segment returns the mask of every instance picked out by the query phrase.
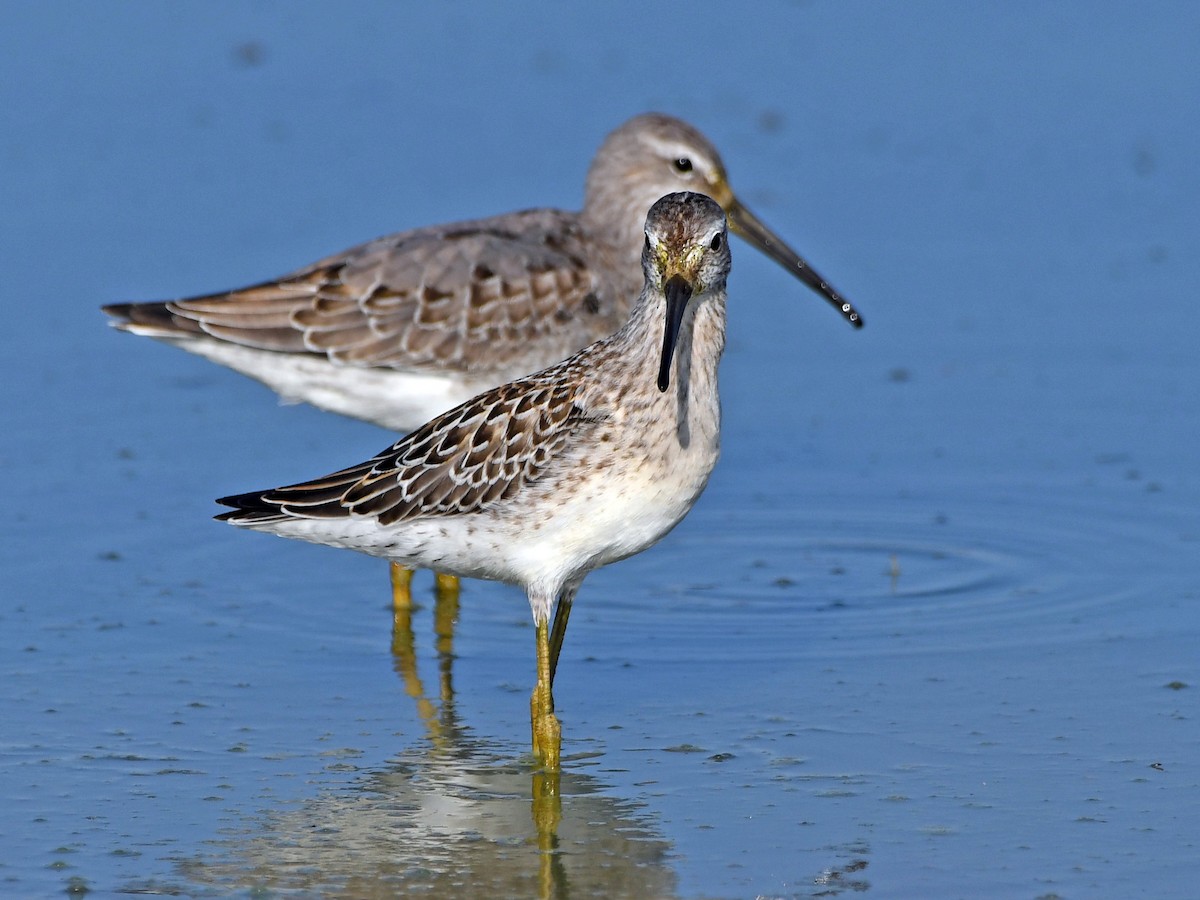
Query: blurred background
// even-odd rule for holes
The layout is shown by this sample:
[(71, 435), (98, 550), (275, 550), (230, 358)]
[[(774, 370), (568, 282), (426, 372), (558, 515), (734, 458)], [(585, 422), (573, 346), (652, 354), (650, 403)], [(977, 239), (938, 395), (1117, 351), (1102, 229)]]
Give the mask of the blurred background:
[[(5, 893), (311, 891), (361, 896), (415, 887), (536, 892), (550, 880), (583, 895), (805, 896), (869, 890), (894, 895), (1189, 895), (1198, 874), (1197, 686), (1200, 396), (1200, 203), (1200, 9), (1180, 3), (813, 3), (475, 5), (7, 2), (0, 10), (0, 252), (7, 273), (0, 350), (0, 452), (9, 500), (0, 543), (1, 882)], [(385, 567), (376, 560), (236, 532), (211, 522), (214, 496), (316, 476), (382, 450), (395, 436), (303, 407), (284, 407), (262, 386), (173, 348), (106, 329), (100, 304), (210, 292), (256, 282), (389, 231), (542, 205), (578, 209), (588, 162), (609, 129), (648, 109), (691, 121), (721, 149), (735, 191), (864, 313), (859, 333), (763, 257), (734, 245), (722, 463), (695, 513), (656, 549), (590, 577), (578, 600), (557, 689), (568, 757), (559, 845), (539, 845), (524, 757), (533, 637), (521, 592), (493, 584), (466, 584), (452, 657), (436, 651), (429, 615), (417, 615), (414, 650), (439, 726), (414, 705), (411, 662), (391, 631)]]

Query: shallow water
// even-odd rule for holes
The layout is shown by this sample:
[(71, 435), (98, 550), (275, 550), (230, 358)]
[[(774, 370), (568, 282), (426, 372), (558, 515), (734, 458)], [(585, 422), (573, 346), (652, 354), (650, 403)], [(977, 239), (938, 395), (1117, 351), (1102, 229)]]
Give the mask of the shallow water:
[[(33, 897), (61, 892), (385, 896), (400, 892), (574, 896), (1189, 896), (1200, 873), (1197, 717), (1200, 561), (1198, 248), (1194, 40), (1200, 20), (1177, 7), (1107, 4), (1085, 22), (1053, 7), (916, 4), (866, 18), (835, 4), (780, 5), (729, 34), (724, 6), (694, 7), (694, 19), (575, 12), (526, 35), (526, 14), (368, 8), (332, 16), (318, 7), (41, 6), (0, 12), (1, 257), (8, 263), (1, 451), (11, 504), (0, 552), (0, 722), (0, 894)], [(689, 117), (721, 146), (736, 189), (862, 309), (868, 326), (857, 334), (766, 261), (735, 245), (722, 464), (695, 512), (656, 549), (589, 577), (576, 605), (556, 688), (567, 760), (556, 802), (526, 754), (534, 634), (519, 590), (475, 581), (437, 609), (426, 582), (412, 623), (393, 621), (382, 563), (211, 524), (214, 496), (315, 475), (382, 449), (386, 433), (299, 407), (280, 407), (266, 390), (176, 350), (106, 330), (98, 304), (245, 284), (387, 230), (539, 203), (576, 206), (585, 164), (605, 130), (646, 107)], [(726, 66), (698, 69), (699, 49), (718, 46)]]

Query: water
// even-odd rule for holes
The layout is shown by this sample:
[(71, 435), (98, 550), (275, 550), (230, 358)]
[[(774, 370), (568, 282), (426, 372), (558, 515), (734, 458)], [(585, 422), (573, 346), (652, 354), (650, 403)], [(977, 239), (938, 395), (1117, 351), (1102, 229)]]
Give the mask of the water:
[[(164, 891), (193, 895), (464, 893), (601, 896), (1189, 896), (1200, 873), (1196, 709), (1200, 526), (1197, 211), (1196, 15), (1178, 6), (1109, 3), (1084, 19), (1065, 6), (920, 4), (863, 14), (836, 4), (772, 4), (730, 29), (725, 6), (690, 6), (687, 17), (630, 6), (548, 14), (527, 9), (194, 5), (9, 5), (0, 16), (1, 255), (8, 271), (0, 449), (10, 503), (0, 551), (0, 722), (0, 888), (6, 896)], [(576, 605), (556, 688), (567, 754), (560, 806), (544, 801), (526, 753), (534, 642), (524, 597), (501, 585), (466, 583), (449, 649), (427, 596), (409, 631), (391, 622), (385, 567), (376, 560), (242, 533), (209, 522), (216, 495), (313, 476), (383, 448), (387, 434), (299, 407), (279, 407), (263, 388), (172, 349), (105, 330), (98, 304), (241, 285), (391, 229), (543, 203), (576, 207), (587, 160), (608, 128), (648, 107), (692, 119), (723, 149), (735, 188), (863, 310), (868, 326), (857, 334), (765, 260), (734, 246), (724, 459), (697, 510), (658, 548), (588, 578)]]

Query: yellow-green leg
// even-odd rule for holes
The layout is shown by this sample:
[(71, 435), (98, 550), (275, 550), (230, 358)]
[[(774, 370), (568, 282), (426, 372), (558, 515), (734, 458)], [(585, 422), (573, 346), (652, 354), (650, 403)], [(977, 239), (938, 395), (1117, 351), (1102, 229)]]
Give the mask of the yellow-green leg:
[(395, 610), (411, 610), (413, 605), (411, 590), (411, 583), (413, 575), (413, 570), (394, 562), (390, 564), (390, 578), (392, 590), (393, 606)]
[(438, 572), (440, 573), (435, 573), (435, 591), (438, 596), (453, 594), (456, 598), (460, 591), (460, 580), (456, 576)]
[(558, 662), (573, 601), (573, 592), (564, 592), (556, 606), (549, 644), (550, 658), (549, 675), (552, 689)]
[(551, 662), (549, 622), (543, 621), (536, 624), (537, 682), (531, 698), (531, 718), (533, 751), (548, 771), (560, 769), (561, 747), (561, 725), (554, 713), (554, 706), (551, 688)]
[[(399, 610), (413, 607), (413, 570), (399, 563), (391, 563), (391, 604)], [(457, 598), (459, 589), (457, 576), (451, 575), (445, 575), (440, 572), (433, 572), (433, 591), (439, 596), (453, 594)]]
[[(411, 589), (411, 583), (414, 573), (412, 569), (394, 562), (389, 565), (394, 608), (411, 608), (413, 604)], [(460, 582), (456, 576), (440, 573), (435, 573), (435, 592), (437, 596), (453, 594), (456, 598), (460, 590)]]

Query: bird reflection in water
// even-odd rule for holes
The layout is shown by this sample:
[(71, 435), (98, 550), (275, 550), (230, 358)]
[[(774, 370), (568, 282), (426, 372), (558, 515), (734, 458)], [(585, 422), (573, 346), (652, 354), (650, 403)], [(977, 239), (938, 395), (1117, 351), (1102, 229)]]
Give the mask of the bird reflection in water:
[[(393, 625), (391, 649), (396, 672), (401, 678), (407, 694), (415, 701), (418, 713), (435, 748), (439, 749), (445, 744), (445, 732), (449, 731), (454, 721), (452, 674), (454, 626), (458, 619), (460, 590), (459, 580), (436, 573), (434, 585), (434, 620), (435, 648), (438, 660), (438, 691), (442, 712), (439, 717), (437, 706), (429, 699), (418, 671), (415, 637), (412, 626), (412, 619), (415, 608), (408, 579), (404, 581), (403, 592), (393, 593)], [(409, 579), (413, 573), (405, 571)]]
[[(459, 611), (460, 583), (458, 579), (435, 572), (434, 635), (438, 666), (438, 692), (440, 707), (430, 700), (418, 671), (415, 635), (412, 626), (413, 606), (410, 590), (394, 594), (392, 643), (391, 648), (396, 671), (403, 681), (406, 693), (413, 699), (435, 751), (453, 754), (454, 748), (461, 745), (462, 731), (454, 711), (454, 695), (452, 679), (454, 630)], [(547, 897), (565, 896), (566, 875), (559, 847), (558, 830), (562, 816), (561, 769), (547, 770), (538, 765), (532, 773), (531, 808), (539, 853), (538, 896)]]
[(458, 614), (458, 586), (442, 580), (436, 584), (433, 615), (438, 683), (432, 695), (421, 676), (412, 619), (419, 608), (405, 603), (394, 607), (391, 648), (395, 668), (421, 719), (427, 738), (405, 748), (381, 770), (365, 774), (349, 785), (326, 788), (299, 805), (264, 814), (212, 846), (214, 851), (180, 863), (180, 875), (196, 884), (256, 893), (299, 891), (346, 897), (385, 897), (421, 891), (433, 896), (612, 897), (676, 897), (678, 879), (668, 860), (672, 847), (656, 829), (640, 803), (611, 796), (610, 787), (574, 765), (568, 772), (546, 772), (531, 759), (474, 736), (456, 715), (452, 680), (454, 624)]

